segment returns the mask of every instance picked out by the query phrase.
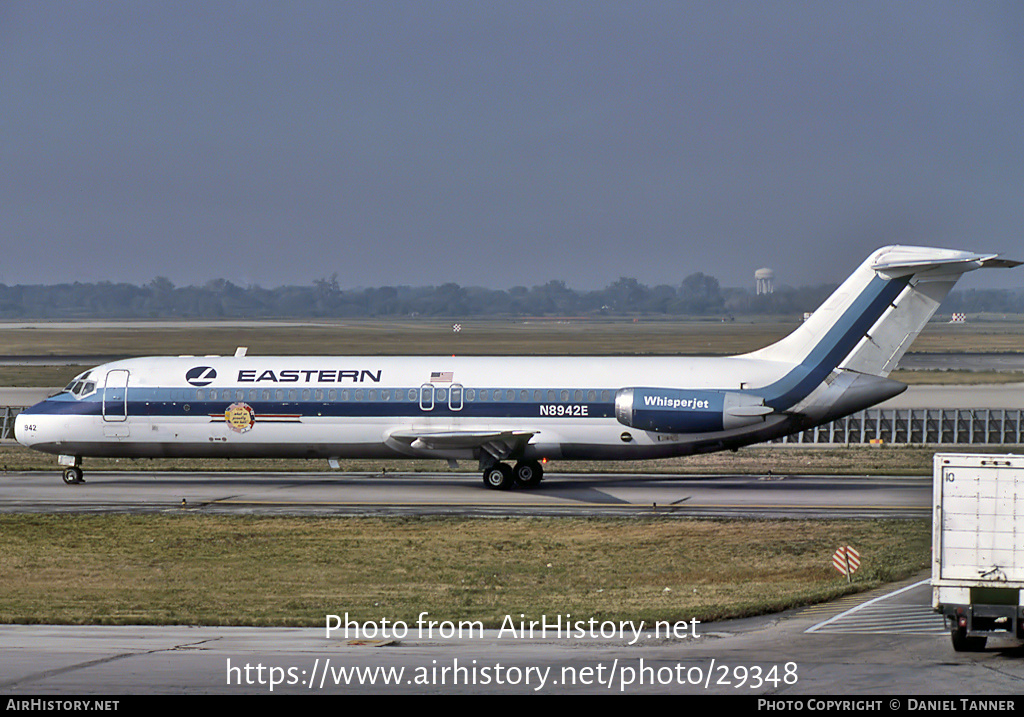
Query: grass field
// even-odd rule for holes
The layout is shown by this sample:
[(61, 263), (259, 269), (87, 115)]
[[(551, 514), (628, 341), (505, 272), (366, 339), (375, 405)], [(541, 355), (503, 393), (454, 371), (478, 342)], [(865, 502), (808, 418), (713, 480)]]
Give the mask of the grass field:
[[(782, 338), (798, 326), (795, 321), (778, 319), (724, 321), (717, 320), (584, 319), (517, 319), (460, 322), (462, 330), (454, 333), (451, 321), (430, 320), (358, 321), (339, 323), (239, 323), (106, 322), (87, 328), (74, 324), (36, 324), (31, 328), (14, 328), (0, 324), (0, 355), (17, 356), (101, 355), (106, 356), (170, 355), (231, 355), (238, 346), (246, 346), (250, 355), (660, 355), (735, 355), (755, 350)], [(915, 352), (1024, 352), (1024, 321), (992, 321), (960, 325), (931, 322), (912, 345)], [(32, 366), (0, 366), (0, 386), (63, 386), (88, 366), (36, 365)], [(1023, 372), (898, 371), (892, 377), (907, 383), (1024, 383)]]
[[(74, 515), (0, 515), (0, 623), (324, 625), (325, 614), (344, 614), (360, 621), (413, 621), (424, 610), (437, 620), (473, 620), (497, 628), (505, 615), (571, 614), (581, 619), (712, 620), (766, 613), (821, 601), (912, 575), (929, 565), (928, 521), (768, 521), (524, 518), (505, 519), (216, 517), (186, 514), (178, 516)], [(846, 543), (857, 547), (864, 561), (852, 587), (831, 567), (830, 554)]]
[[(29, 328), (0, 325), (0, 354), (11, 355), (231, 355), (237, 346), (246, 346), (252, 355), (452, 355), (730, 355), (755, 350), (782, 338), (798, 326), (798, 321), (782, 319), (740, 320), (565, 319), (559, 320), (517, 318), (505, 320), (435, 320), (355, 321), (340, 323), (256, 323), (241, 325), (233, 322), (200, 324), (165, 322), (100, 323), (93, 326), (38, 323)], [(1024, 321), (993, 321), (964, 324), (929, 323), (913, 344), (914, 352), (1024, 352)], [(456, 321), (461, 325), (461, 332), (451, 330)]]

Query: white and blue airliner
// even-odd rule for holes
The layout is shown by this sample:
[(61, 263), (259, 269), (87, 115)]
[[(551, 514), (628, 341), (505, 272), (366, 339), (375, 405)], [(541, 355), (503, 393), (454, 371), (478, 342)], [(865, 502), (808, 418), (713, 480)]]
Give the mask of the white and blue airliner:
[(241, 350), (227, 357), (151, 357), (114, 361), (84, 372), (61, 392), (22, 412), (16, 419), (16, 440), (33, 449), (58, 455), (66, 483), (82, 483), (82, 457), (274, 457), (327, 459), (334, 467), (341, 458), (415, 458), (478, 461), (486, 487), (538, 486), (546, 461), (649, 459), (719, 451), (761, 442), (823, 424), (885, 400), (905, 390), (905, 384), (887, 378), (959, 277), (974, 268), (1018, 266), (993, 254), (908, 246), (878, 248), (794, 333), (764, 349), (733, 357), (388, 357), (248, 356)]

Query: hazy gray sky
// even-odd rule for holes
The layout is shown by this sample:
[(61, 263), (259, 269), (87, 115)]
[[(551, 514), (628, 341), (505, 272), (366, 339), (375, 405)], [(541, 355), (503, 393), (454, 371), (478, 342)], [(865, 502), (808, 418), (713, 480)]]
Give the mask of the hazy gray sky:
[[(771, 265), (782, 283), (805, 285), (839, 281), (876, 246), (911, 243), (999, 252), (1024, 260), (1024, 4), (1017, 2), (413, 2), (4, 2), (0, 4), (0, 197), (4, 251), (0, 258), (0, 281), (7, 284), (110, 280), (144, 283), (162, 274), (181, 286), (220, 277), (242, 284), (308, 283), (336, 272), (343, 287), (447, 282), (503, 288), (563, 279), (576, 289), (603, 287), (621, 276), (672, 285), (699, 269), (730, 285), (752, 285), (754, 269)], [(966, 286), (1022, 286), (1024, 270), (970, 276)]]

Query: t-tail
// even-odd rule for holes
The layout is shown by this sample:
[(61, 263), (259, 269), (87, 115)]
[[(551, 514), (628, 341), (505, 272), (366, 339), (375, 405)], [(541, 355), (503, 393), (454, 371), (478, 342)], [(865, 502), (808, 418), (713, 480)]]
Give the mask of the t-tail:
[(1018, 266), (1020, 262), (999, 259), (997, 255), (915, 246), (888, 246), (875, 251), (796, 331), (778, 342), (744, 357), (795, 364), (785, 377), (762, 389), (766, 405), (777, 411), (803, 415), (810, 426), (823, 423), (891, 398), (905, 390), (906, 385), (887, 378), (960, 277), (966, 272), (981, 268)]

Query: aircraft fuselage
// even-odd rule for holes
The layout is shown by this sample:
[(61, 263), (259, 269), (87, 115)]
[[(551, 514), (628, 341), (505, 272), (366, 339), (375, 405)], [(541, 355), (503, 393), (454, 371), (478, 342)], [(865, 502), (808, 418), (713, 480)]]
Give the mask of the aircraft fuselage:
[(775, 438), (847, 415), (899, 394), (906, 386), (887, 377), (961, 274), (979, 268), (1018, 265), (991, 255), (935, 248), (894, 246), (878, 249), (802, 324), (786, 338), (758, 351), (735, 357), (330, 357), (298, 356), (164, 357), (132, 359), (105, 364), (78, 377), (62, 392), (23, 412), (16, 420), (16, 439), (34, 449), (59, 455), (67, 483), (80, 482), (82, 456), (180, 457), (416, 458), (477, 459), (488, 487), (536, 486), (546, 460), (661, 458), (734, 448)]

